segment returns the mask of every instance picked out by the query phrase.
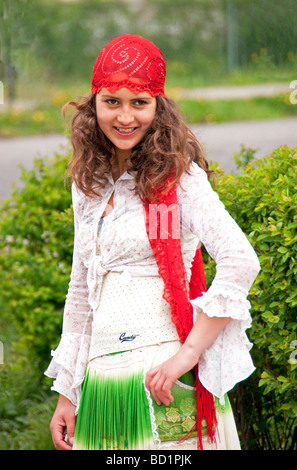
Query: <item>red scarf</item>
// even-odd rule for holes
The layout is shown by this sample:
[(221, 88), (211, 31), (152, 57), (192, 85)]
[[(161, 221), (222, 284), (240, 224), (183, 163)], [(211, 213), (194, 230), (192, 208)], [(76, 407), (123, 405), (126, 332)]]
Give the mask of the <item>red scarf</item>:
[[(189, 300), (200, 296), (207, 290), (202, 256), (200, 246), (197, 249), (192, 265), (190, 283), (188, 282), (182, 256), (179, 229), (179, 212), (175, 185), (158, 203), (154, 204), (147, 200), (144, 204), (146, 219), (146, 229), (151, 246), (159, 269), (159, 273), (162, 277), (165, 285), (163, 297), (170, 304), (172, 320), (176, 327), (180, 342), (184, 342), (193, 326), (193, 307)], [(198, 449), (202, 449), (202, 423), (204, 419), (207, 426), (207, 434), (210, 442), (214, 442), (215, 432), (217, 423), (214, 399), (213, 395), (204, 388), (199, 379), (198, 364), (195, 368), (195, 381), (197, 413), (197, 420), (189, 435), (194, 431), (197, 424)]]

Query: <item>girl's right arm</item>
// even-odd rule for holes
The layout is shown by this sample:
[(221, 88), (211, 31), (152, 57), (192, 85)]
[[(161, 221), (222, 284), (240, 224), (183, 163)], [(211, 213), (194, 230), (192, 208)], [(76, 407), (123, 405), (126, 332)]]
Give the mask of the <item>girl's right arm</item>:
[(74, 215), (74, 242), (73, 259), (71, 275), (64, 311), (62, 334), (60, 342), (56, 350), (52, 352), (53, 358), (48, 368), (44, 374), (55, 379), (53, 384), (52, 389), (60, 394), (56, 410), (50, 426), (54, 443), (60, 448), (72, 448), (63, 441), (63, 433), (66, 427), (68, 437), (72, 437), (74, 433), (75, 421), (75, 413), (80, 400), (81, 390), (81, 385), (83, 381), (87, 364), (91, 335), (92, 311), (88, 302), (87, 270), (81, 258), (78, 247), (78, 232), (83, 210), (84, 197), (78, 193), (73, 184), (72, 195)]

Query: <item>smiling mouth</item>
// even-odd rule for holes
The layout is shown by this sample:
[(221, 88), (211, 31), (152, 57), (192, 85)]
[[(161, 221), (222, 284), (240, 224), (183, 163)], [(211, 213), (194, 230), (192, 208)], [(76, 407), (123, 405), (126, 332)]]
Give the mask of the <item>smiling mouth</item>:
[(120, 135), (130, 136), (131, 135), (135, 133), (137, 129), (137, 127), (124, 128), (118, 127), (114, 127), (115, 131)]

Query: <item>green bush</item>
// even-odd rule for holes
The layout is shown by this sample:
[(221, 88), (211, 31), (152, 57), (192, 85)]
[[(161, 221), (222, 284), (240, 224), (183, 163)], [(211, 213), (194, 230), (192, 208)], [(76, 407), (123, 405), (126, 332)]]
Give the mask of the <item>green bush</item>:
[[(297, 389), (295, 352), (297, 348), (296, 321), (297, 297), (297, 175), (297, 149), (282, 147), (265, 158), (248, 164), (241, 173), (230, 175), (220, 174), (216, 188), (227, 209), (242, 228), (257, 251), (262, 268), (250, 292), (252, 308), (253, 326), (248, 333), (254, 345), (251, 351), (257, 370), (250, 378), (235, 387), (231, 397), (243, 447), (247, 449), (296, 449)], [(73, 220), (70, 191), (64, 188), (63, 179), (69, 155), (59, 155), (50, 163), (37, 160), (33, 171), (23, 172), (23, 187), (15, 190), (11, 198), (3, 204), (0, 226), (0, 280), (2, 288), (0, 293), (1, 325), (7, 325), (7, 330), (13, 326), (17, 332), (15, 344), (11, 347), (12, 361), (14, 369), (20, 364), (31, 371), (36, 371), (41, 383), (49, 388), (48, 379), (43, 377), (43, 372), (50, 359), (50, 350), (56, 347), (60, 339), (64, 303), (71, 270), (73, 242)], [(20, 403), (18, 394), (13, 402), (5, 400), (3, 388), (0, 392), (0, 415), (6, 418), (6, 430), (21, 411), (16, 403)], [(38, 421), (36, 413), (26, 407), (24, 422), (33, 426)], [(204, 252), (208, 284), (214, 273), (214, 264)], [(43, 394), (37, 401), (37, 408), (42, 413)], [(22, 447), (26, 447), (24, 433), (19, 432)], [(17, 427), (19, 431), (22, 419), (19, 415)], [(32, 427), (31, 438), (36, 437)]]
[(13, 323), (20, 337), (19, 341), (12, 350), (19, 363), (24, 358), (26, 362), (29, 356), (32, 364), (41, 369), (49, 362), (49, 350), (57, 345), (57, 338), (61, 328), (62, 313), (71, 267), (73, 243), (73, 229), (70, 191), (64, 189), (64, 176), (67, 157), (56, 156), (51, 163), (37, 159), (33, 171), (22, 173), (23, 187), (15, 190), (11, 198), (2, 205), (0, 227), (0, 282), (2, 287), (0, 297), (1, 311), (7, 322)]
[(297, 329), (296, 315), (297, 309), (297, 187), (297, 148), (291, 149), (285, 146), (274, 151), (270, 156), (248, 164), (241, 175), (225, 175), (219, 179), (217, 190), (226, 207), (244, 231), (255, 248), (260, 260), (261, 270), (250, 292), (252, 308), (253, 326), (249, 332), (249, 336), (254, 345), (251, 352), (258, 370), (250, 380), (238, 387), (237, 403), (238, 409), (238, 422), (242, 420), (242, 393), (247, 394), (245, 405), (245, 418), (250, 419), (249, 426), (244, 425), (242, 429), (258, 448), (273, 449), (297, 449), (297, 377), (296, 373)]
[(22, 370), (14, 370), (13, 365), (6, 364), (5, 370), (2, 369), (0, 375), (0, 450), (50, 450), (54, 449), (49, 428), (49, 424), (55, 408), (57, 400), (57, 394), (49, 393), (48, 388), (45, 383), (41, 384), (40, 374), (28, 367), (23, 367)]

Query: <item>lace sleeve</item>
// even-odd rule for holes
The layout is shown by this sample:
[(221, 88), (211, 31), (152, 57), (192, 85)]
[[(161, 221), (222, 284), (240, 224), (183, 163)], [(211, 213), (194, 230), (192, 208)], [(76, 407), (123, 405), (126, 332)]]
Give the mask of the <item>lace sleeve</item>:
[(232, 319), (210, 348), (205, 351), (199, 361), (199, 369), (200, 379), (204, 386), (216, 396), (222, 399), (225, 393), (233, 388), (236, 383), (248, 377), (255, 370), (249, 351), (252, 346), (246, 335), (246, 329), (251, 327), (250, 304), (247, 298), (251, 286), (260, 269), (259, 261), (252, 247), (243, 232), (227, 211), (208, 181), (206, 173), (195, 164), (191, 166), (191, 175), (184, 175), (178, 195), (182, 212), (182, 226), (196, 235), (216, 264), (216, 273), (212, 283), (207, 292), (192, 301), (195, 322), (201, 310), (209, 316), (227, 316)]
[(81, 215), (83, 208), (83, 199), (73, 185), (72, 190), (72, 195), (74, 215), (74, 245), (72, 269), (70, 281), (64, 309), (62, 334), (60, 342), (56, 350), (52, 352), (53, 359), (44, 374), (55, 379), (52, 389), (64, 395), (72, 401), (72, 403), (78, 406), (81, 394), (81, 385), (83, 381), (88, 358), (91, 333), (92, 311), (88, 302), (87, 270), (79, 255), (77, 237), (78, 229)]

